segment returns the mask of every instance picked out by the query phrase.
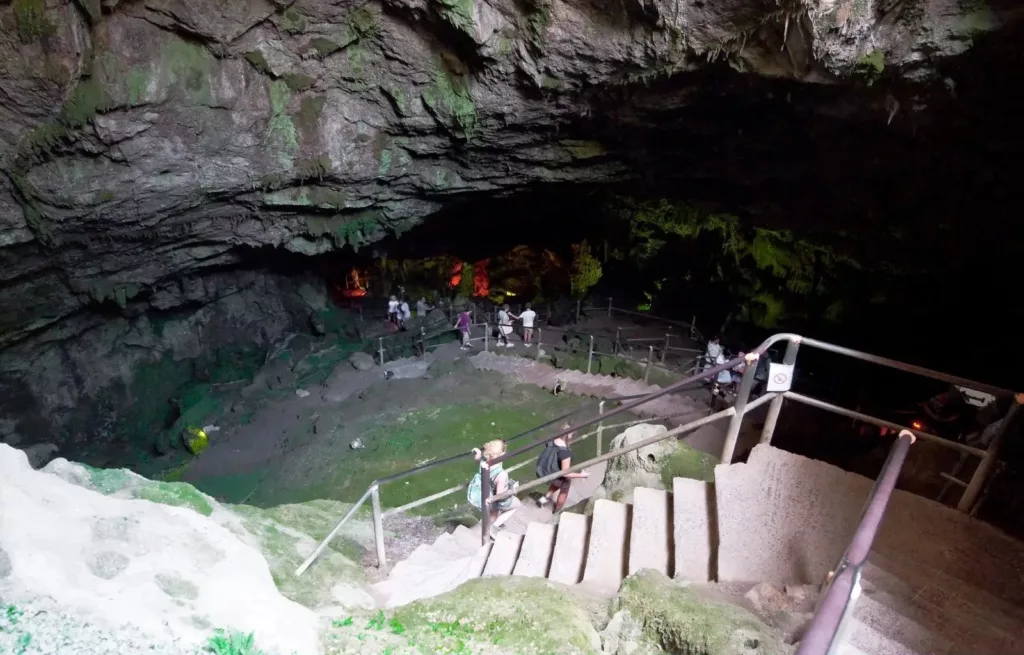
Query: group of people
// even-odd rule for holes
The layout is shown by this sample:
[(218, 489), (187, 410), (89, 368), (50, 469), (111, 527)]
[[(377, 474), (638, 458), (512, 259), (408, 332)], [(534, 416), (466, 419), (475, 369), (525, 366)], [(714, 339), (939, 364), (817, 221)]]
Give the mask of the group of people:
[[(572, 480), (589, 477), (588, 471), (568, 472), (572, 461), (571, 444), (574, 434), (571, 430), (571, 424), (564, 424), (560, 435), (548, 442), (538, 459), (536, 474), (539, 479), (563, 471), (561, 476), (552, 481), (546, 493), (536, 500), (539, 507), (551, 506), (554, 513), (560, 512), (567, 501)], [(518, 488), (518, 483), (511, 478), (501, 462), (493, 462), (507, 453), (507, 443), (502, 440), (494, 440), (484, 444), (483, 449), (474, 449), (473, 453), (481, 468), (486, 468), (489, 472), (491, 498), (511, 490), (512, 495), (489, 504), (491, 539), (513, 517), (522, 505), (514, 493)], [(481, 476), (478, 472), (469, 485), (467, 495), (471, 504), (480, 510), (482, 505), (480, 490)]]
[(525, 303), (525, 309), (518, 315), (511, 314), (509, 304), (504, 304), (498, 312), (498, 346), (514, 347), (508, 337), (513, 333), (513, 320), (518, 320), (522, 322), (523, 332), (523, 342), (526, 347), (532, 346), (532, 338), (536, 317), (536, 313), (532, 308), (532, 303)]
[[(711, 384), (712, 390), (712, 403), (718, 397), (723, 397), (728, 393), (735, 394), (746, 368), (746, 364), (742, 362), (732, 368), (723, 370), (718, 373)], [(726, 364), (728, 360), (726, 353), (721, 343), (720, 337), (716, 335), (709, 340), (703, 359), (703, 371)], [(754, 374), (754, 385), (751, 392), (752, 398), (761, 395), (766, 387), (771, 358), (770, 353), (766, 352), (758, 358), (757, 367)], [(744, 357), (745, 353), (740, 351), (739, 357)]]
[[(410, 305), (403, 293), (401, 300), (395, 295), (391, 295), (388, 304), (388, 320), (396, 330), (400, 330), (405, 329), (406, 322), (412, 317)], [(416, 302), (417, 316), (425, 316), (432, 307), (427, 303), (426, 298), (422, 297)]]

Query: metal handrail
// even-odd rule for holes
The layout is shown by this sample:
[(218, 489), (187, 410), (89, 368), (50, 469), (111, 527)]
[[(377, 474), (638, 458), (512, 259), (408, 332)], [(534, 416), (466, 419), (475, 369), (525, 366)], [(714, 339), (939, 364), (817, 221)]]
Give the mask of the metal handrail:
[(870, 492), (857, 527), (849, 544), (812, 619), (809, 627), (801, 638), (796, 655), (830, 655), (836, 651), (842, 640), (844, 628), (849, 625), (853, 610), (861, 591), (860, 582), (861, 575), (911, 444), (915, 442), (915, 435), (907, 430), (903, 430), (890, 450), (888, 457)]

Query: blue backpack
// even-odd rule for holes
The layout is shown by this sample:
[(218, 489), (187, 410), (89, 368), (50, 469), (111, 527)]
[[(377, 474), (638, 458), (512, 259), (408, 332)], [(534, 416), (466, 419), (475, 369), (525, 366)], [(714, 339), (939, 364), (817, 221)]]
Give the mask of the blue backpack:
[[(481, 506), (481, 494), (482, 478), (479, 470), (471, 480), (467, 488), (467, 501), (474, 507), (479, 509)], [(491, 496), (495, 495), (495, 478), (502, 472), (503, 468), (500, 464), (491, 468)]]

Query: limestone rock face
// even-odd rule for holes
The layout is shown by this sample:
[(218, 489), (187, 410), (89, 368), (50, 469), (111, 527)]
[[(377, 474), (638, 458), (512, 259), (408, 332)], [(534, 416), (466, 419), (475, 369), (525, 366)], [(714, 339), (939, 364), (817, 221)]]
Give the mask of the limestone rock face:
[[(275, 653), (320, 653), (317, 616), (310, 610), (279, 595), (264, 557), (233, 531), (189, 507), (113, 497), (77, 485), (49, 472), (31, 470), (24, 454), (0, 444), (0, 593), (8, 604), (22, 608), (46, 609), (39, 614), (67, 615), (101, 628), (107, 645), (92, 644), (93, 633), (63, 626), (64, 634), (55, 633), (45, 617), (31, 629), (34, 652), (69, 652), (64, 640), (69, 640), (83, 652), (102, 652), (112, 644), (121, 643), (124, 652), (135, 650), (133, 643), (158, 644), (157, 652), (179, 653), (204, 643), (214, 628), (255, 633), (258, 643)], [(56, 469), (75, 476), (74, 466), (56, 459)], [(33, 613), (25, 610), (23, 620), (32, 621)], [(115, 472), (103, 471), (96, 480)]]
[(349, 356), (348, 361), (356, 370), (365, 371), (372, 369), (375, 365), (375, 362), (372, 356), (367, 353), (361, 352), (354, 352)]

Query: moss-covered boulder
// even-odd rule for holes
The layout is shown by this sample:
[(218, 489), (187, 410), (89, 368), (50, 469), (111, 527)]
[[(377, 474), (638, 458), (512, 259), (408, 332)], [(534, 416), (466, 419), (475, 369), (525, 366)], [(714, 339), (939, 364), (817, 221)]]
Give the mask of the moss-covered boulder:
[(274, 581), (282, 595), (307, 607), (319, 609), (334, 608), (334, 613), (373, 606), (373, 600), (364, 587), (365, 577), (364, 570), (344, 553), (358, 559), (360, 548), (347, 536), (337, 536), (303, 576), (295, 576), (295, 570), (304, 561), (349, 508), (333, 501), (312, 501), (302, 504), (280, 506), (270, 509), (261, 509), (245, 505), (230, 506), (232, 510), (242, 517), (244, 529), (258, 540), (260, 549), (267, 561)]
[[(672, 490), (672, 478), (679, 477), (710, 481), (714, 479), (714, 467), (717, 462), (715, 457), (697, 450), (672, 438), (670, 438), (641, 448), (609, 462), (604, 484), (609, 497), (619, 502), (632, 502), (632, 491), (637, 487)], [(653, 424), (639, 424), (628, 428), (614, 437), (609, 444), (609, 450), (621, 449), (667, 432), (665, 426)]]
[(680, 653), (688, 655), (787, 655), (792, 652), (771, 629), (752, 614), (737, 606), (715, 598), (708, 590), (675, 582), (661, 574), (650, 570), (645, 570), (625, 579), (615, 603), (618, 610), (626, 610), (639, 625), (643, 639), (659, 646), (665, 653)]

